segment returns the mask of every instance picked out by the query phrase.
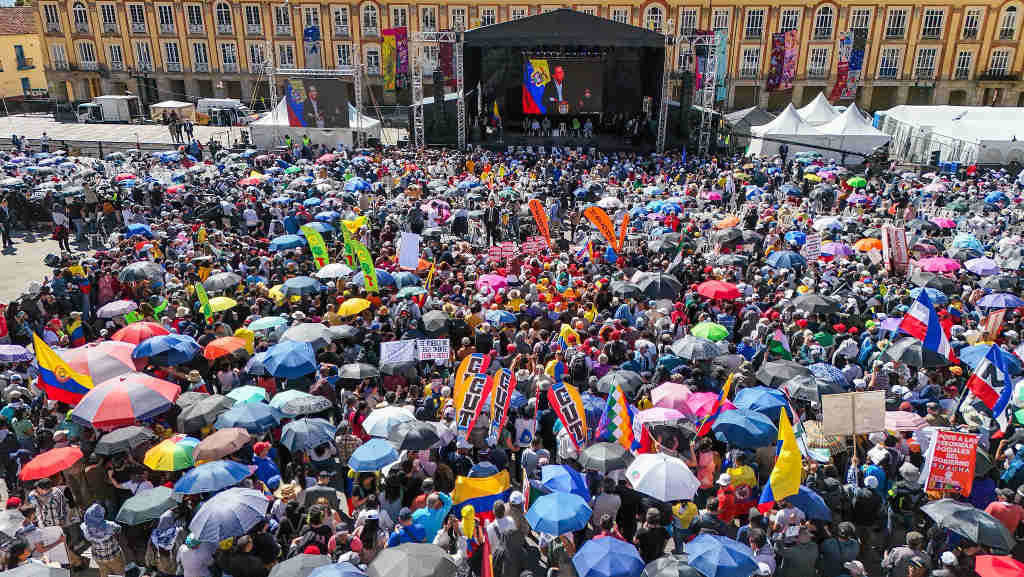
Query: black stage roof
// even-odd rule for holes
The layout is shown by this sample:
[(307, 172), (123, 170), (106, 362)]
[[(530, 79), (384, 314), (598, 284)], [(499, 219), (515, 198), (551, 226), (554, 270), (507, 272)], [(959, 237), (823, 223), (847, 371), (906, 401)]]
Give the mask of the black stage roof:
[(664, 37), (659, 33), (565, 8), (524, 18), (465, 31), (464, 42), (465, 47), (522, 47), (559, 46), (645, 47), (665, 47)]

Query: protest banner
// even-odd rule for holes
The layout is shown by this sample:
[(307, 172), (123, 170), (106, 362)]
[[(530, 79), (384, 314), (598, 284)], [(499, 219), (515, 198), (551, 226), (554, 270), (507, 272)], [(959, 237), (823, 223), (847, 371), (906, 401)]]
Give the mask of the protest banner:
[(857, 392), (821, 395), (821, 404), (823, 413), (822, 424), (822, 433), (826, 435), (843, 436), (865, 434), (885, 430), (885, 391), (864, 391)]
[(489, 436), (498, 441), (508, 419), (511, 397), (516, 385), (515, 375), (508, 368), (503, 368), (492, 377), (493, 384), (490, 405), (490, 432)]
[(821, 252), (821, 235), (818, 233), (807, 234), (804, 247), (803, 248), (803, 255), (809, 264), (819, 259)]
[(318, 270), (330, 263), (326, 245), (321, 234), (309, 225), (304, 225), (299, 228), (306, 238), (314, 262)]
[(379, 292), (379, 284), (374, 264), (371, 256), (367, 248), (360, 242), (353, 239), (348, 242), (352, 247), (353, 252), (364, 275), (364, 287), (367, 292)]
[(1007, 309), (999, 309), (989, 313), (986, 318), (984, 334), (985, 334), (986, 340), (994, 341), (998, 336), (1005, 319)]
[(928, 448), (923, 472), (925, 476), (923, 481), (924, 491), (956, 492), (966, 497), (970, 495), (973, 483), (976, 460), (978, 435), (944, 430), (937, 430)]
[(580, 393), (575, 387), (566, 383), (558, 378), (548, 391), (548, 399), (551, 406), (555, 411), (569, 435), (576, 449), (581, 449), (585, 445), (587, 438), (587, 430), (586, 417)]
[(486, 374), (490, 361), (490, 356), (477, 353), (465, 357), (458, 367), (455, 377), (455, 386), (453, 392), (453, 404), (457, 407), (456, 424), (459, 435), (468, 435), (483, 405), (485, 389), (489, 381)]
[(419, 262), (421, 235), (409, 232), (402, 232), (399, 244), (399, 267), (406, 269), (416, 270)]
[(547, 216), (543, 205), (539, 199), (533, 198), (528, 202), (528, 206), (537, 226), (538, 230), (545, 239), (549, 248), (551, 247), (550, 230)]
[(405, 362), (416, 361), (416, 340), (400, 340), (398, 341), (388, 341), (380, 343), (380, 364), (395, 364)]
[(590, 206), (583, 210), (584, 216), (596, 227), (609, 246), (616, 251), (620, 250), (619, 243), (614, 226), (609, 216), (601, 207), (595, 206)]
[(419, 339), (415, 341), (418, 360), (434, 360), (447, 361), (450, 356), (450, 340), (446, 338), (442, 339)]

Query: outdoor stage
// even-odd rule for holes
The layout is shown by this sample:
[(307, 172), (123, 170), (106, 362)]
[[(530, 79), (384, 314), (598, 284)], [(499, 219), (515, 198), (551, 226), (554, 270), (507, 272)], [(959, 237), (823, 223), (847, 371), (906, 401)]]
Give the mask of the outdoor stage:
[(580, 147), (586, 150), (593, 148), (608, 152), (638, 151), (643, 152), (649, 152), (654, 150), (654, 140), (628, 139), (621, 136), (612, 134), (595, 134), (592, 138), (551, 136), (537, 136), (525, 134), (520, 131), (506, 131), (499, 140), (496, 134), (489, 134), (486, 139), (470, 137), (469, 141), (473, 144), (492, 150), (500, 150), (510, 146), (541, 146), (547, 149), (554, 147), (568, 147), (575, 148)]

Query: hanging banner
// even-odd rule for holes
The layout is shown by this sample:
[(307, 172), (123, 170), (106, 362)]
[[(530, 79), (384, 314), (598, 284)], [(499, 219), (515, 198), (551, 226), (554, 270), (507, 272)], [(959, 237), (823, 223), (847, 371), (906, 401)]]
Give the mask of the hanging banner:
[(716, 41), (716, 69), (715, 73), (716, 83), (716, 101), (725, 101), (728, 97), (728, 91), (726, 85), (726, 79), (728, 75), (728, 48), (727, 44), (728, 36), (726, 30), (715, 30)]
[(364, 287), (367, 292), (379, 292), (379, 285), (376, 270), (371, 256), (368, 250), (361, 242), (354, 240), (350, 240), (354, 254), (363, 273), (365, 282)]
[(589, 206), (584, 210), (583, 214), (599, 231), (605, 240), (614, 250), (618, 251), (618, 241), (614, 226), (609, 216), (601, 207), (595, 206)]
[(490, 400), (490, 430), (489, 437), (493, 438), (496, 442), (500, 441), (501, 432), (505, 427), (509, 414), (511, 397), (516, 385), (516, 379), (513, 373), (507, 368), (503, 368), (492, 376), (492, 394)]
[(194, 288), (197, 298), (200, 304), (200, 310), (207, 324), (212, 324), (213, 320), (213, 312), (205, 289), (202, 283), (195, 283)]
[(399, 267), (406, 269), (416, 270), (419, 262), (421, 235), (409, 232), (402, 232), (399, 241), (399, 254), (398, 259)]
[(837, 56), (837, 73), (836, 82), (832, 89), (828, 98), (832, 102), (838, 101), (841, 97), (849, 75), (849, 68), (851, 52), (853, 47), (853, 34), (850, 32), (841, 32), (839, 36)]
[(799, 36), (797, 30), (790, 30), (785, 33), (784, 43), (783, 60), (779, 88), (779, 90), (788, 90), (792, 89), (799, 56)]
[(587, 432), (586, 417), (581, 396), (575, 387), (557, 379), (548, 391), (548, 397), (550, 405), (556, 412), (563, 426), (569, 434), (571, 440), (577, 450), (586, 444)]
[(619, 226), (618, 244), (617, 251), (621, 253), (626, 241), (626, 234), (629, 226), (630, 216), (627, 211), (623, 216)]
[(785, 33), (774, 33), (771, 37), (770, 65), (768, 74), (766, 80), (766, 91), (772, 92), (786, 89), (780, 87), (782, 76), (783, 63), (785, 54)]
[(453, 399), (454, 406), (457, 407), (456, 424), (459, 436), (468, 436), (479, 415), (485, 399), (489, 396), (491, 380), (487, 376), (486, 372), (491, 356), (475, 353), (463, 359), (456, 373), (456, 378)]
[(923, 482), (925, 491), (937, 491), (947, 493), (956, 492), (966, 497), (970, 495), (973, 483), (976, 461), (977, 435), (943, 430), (936, 430), (934, 439), (928, 448), (923, 471), (925, 475)]
[(400, 340), (398, 341), (388, 341), (380, 343), (380, 364), (396, 364), (406, 362), (412, 362), (416, 360), (416, 347), (417, 345), (415, 340)]
[(312, 69), (322, 68), (321, 32), (319, 26), (308, 26), (303, 31), (303, 45), (306, 67)]
[(856, 30), (853, 35), (848, 62), (848, 71), (845, 82), (843, 86), (840, 98), (844, 100), (851, 100), (856, 98), (858, 83), (862, 74), (865, 56), (867, 38), (866, 31), (862, 30)]
[(416, 339), (417, 360), (426, 361), (432, 360), (437, 361), (447, 361), (450, 356), (450, 339), (445, 338), (441, 339)]
[(534, 198), (529, 201), (528, 206), (539, 230), (546, 240), (549, 248), (551, 248), (551, 244), (550, 233), (547, 215), (543, 205), (539, 199)]
[(439, 67), (447, 86), (452, 87), (457, 83), (453, 73), (453, 43), (440, 43), (439, 54)]
[(315, 264), (318, 270), (329, 264), (329, 257), (326, 245), (321, 234), (309, 225), (304, 225), (299, 228), (306, 238)]
[(381, 47), (380, 66), (384, 89), (390, 91), (396, 91), (396, 45), (395, 28), (383, 30), (381, 36)]

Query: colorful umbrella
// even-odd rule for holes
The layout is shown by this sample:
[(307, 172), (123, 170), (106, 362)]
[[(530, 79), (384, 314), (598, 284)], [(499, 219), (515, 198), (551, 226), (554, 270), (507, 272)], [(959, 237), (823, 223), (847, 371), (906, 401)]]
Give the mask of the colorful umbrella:
[(146, 359), (135, 359), (131, 356), (136, 346), (130, 343), (114, 341), (106, 341), (97, 343), (92, 343), (76, 348), (57, 351), (58, 355), (76, 372), (89, 375), (94, 384), (100, 383), (124, 374), (144, 368), (146, 363)]
[(218, 296), (210, 299), (209, 302), (213, 312), (222, 312), (235, 307), (238, 303), (233, 299), (223, 296)]
[(340, 304), (338, 310), (338, 314), (343, 317), (353, 316), (360, 313), (369, 308), (371, 304), (368, 300), (360, 298), (351, 298)]
[(111, 336), (111, 340), (125, 342), (137, 345), (143, 341), (152, 337), (163, 335), (168, 335), (169, 331), (160, 324), (153, 322), (137, 322), (132, 323), (116, 332)]
[(689, 388), (682, 384), (668, 381), (651, 390), (651, 400), (656, 407), (660, 407), (674, 409), (684, 413), (687, 412), (686, 403), (687, 398), (692, 394)]
[(960, 268), (960, 264), (955, 260), (944, 257), (932, 257), (923, 259), (917, 261), (917, 267), (921, 270), (932, 272), (955, 272)]
[(70, 446), (50, 450), (38, 455), (23, 466), (19, 474), (19, 478), (24, 481), (28, 481), (47, 478), (67, 469), (83, 458), (83, 454), (78, 446)]
[(880, 239), (870, 238), (862, 238), (855, 243), (854, 247), (857, 251), (864, 252), (869, 252), (872, 250), (882, 250), (882, 243)]
[(134, 424), (138, 421), (150, 419), (168, 410), (180, 393), (180, 388), (175, 384), (144, 373), (127, 373), (104, 382), (90, 390), (73, 410), (71, 416), (73, 421), (97, 429), (111, 429)]
[(204, 348), (203, 355), (205, 358), (211, 361), (228, 355), (235, 354), (245, 353), (247, 344), (245, 340), (241, 338), (232, 336), (218, 338), (212, 341)]
[(194, 462), (193, 455), (195, 448), (200, 443), (199, 439), (181, 434), (177, 434), (163, 441), (147, 451), (144, 457), (144, 464), (152, 470), (161, 471), (177, 471), (187, 469), (193, 466)]
[(714, 342), (720, 341), (728, 337), (729, 331), (725, 326), (711, 322), (702, 322), (693, 326), (690, 331), (693, 335), (710, 340)]
[(227, 395), (228, 398), (232, 399), (238, 403), (255, 403), (267, 401), (267, 390), (261, 387), (251, 385), (248, 385), (232, 389)]

